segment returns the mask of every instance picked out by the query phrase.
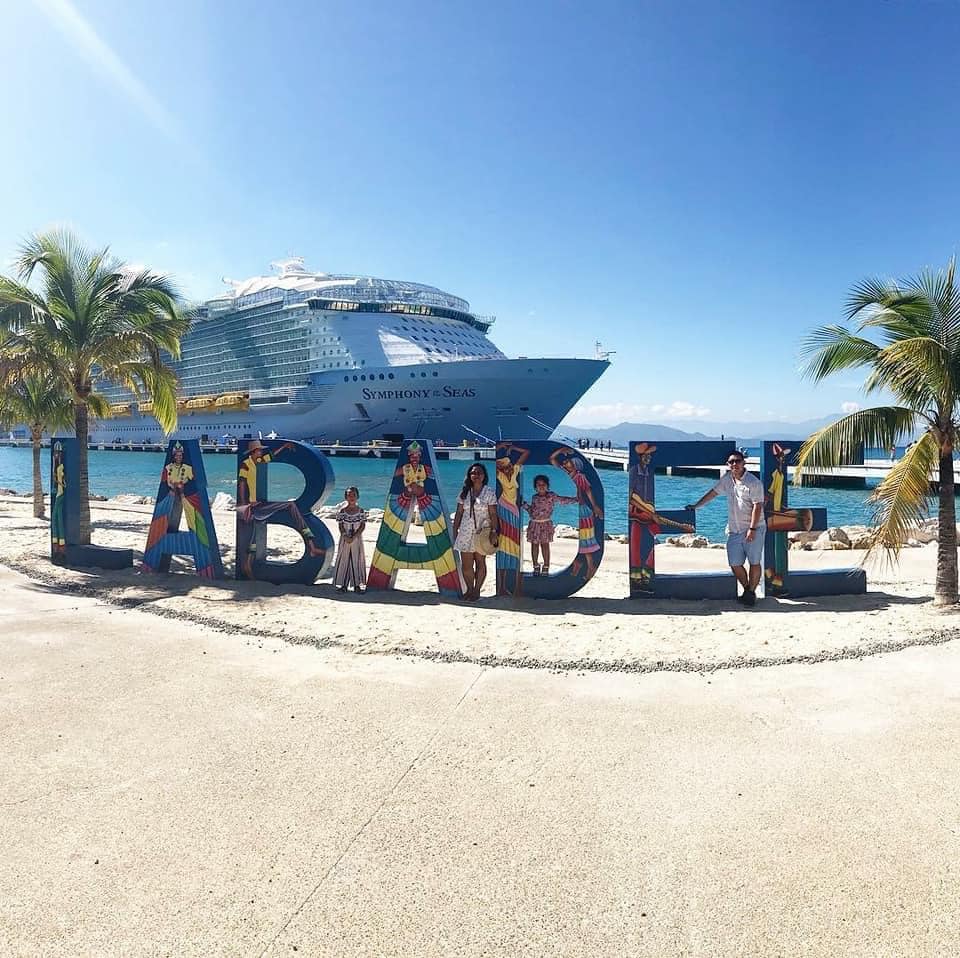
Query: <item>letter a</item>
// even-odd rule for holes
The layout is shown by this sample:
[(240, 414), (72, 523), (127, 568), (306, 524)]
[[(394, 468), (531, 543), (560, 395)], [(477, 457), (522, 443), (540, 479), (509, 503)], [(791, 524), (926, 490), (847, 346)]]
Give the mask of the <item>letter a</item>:
[[(368, 590), (393, 589), (397, 571), (401, 569), (428, 569), (434, 572), (440, 594), (457, 598), (461, 593), (461, 581), (456, 555), (453, 549), (448, 516), (435, 475), (435, 464), (431, 442), (412, 440), (403, 443), (385, 506), (383, 519), (367, 582)], [(413, 514), (414, 503), (418, 509), (426, 539), (426, 544), (408, 543), (406, 537)]]
[[(193, 558), (197, 576), (218, 580), (224, 576), (215, 527), (211, 515), (204, 468), (199, 440), (170, 440), (162, 472), (141, 569), (148, 572), (168, 572), (172, 555), (187, 555)], [(186, 521), (186, 531), (180, 531), (181, 518)]]

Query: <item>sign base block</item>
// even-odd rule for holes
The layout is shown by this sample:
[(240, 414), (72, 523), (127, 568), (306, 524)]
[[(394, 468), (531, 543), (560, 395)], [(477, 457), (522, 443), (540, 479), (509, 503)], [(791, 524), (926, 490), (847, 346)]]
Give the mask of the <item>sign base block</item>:
[(694, 600), (710, 599), (733, 600), (737, 599), (737, 590), (736, 579), (732, 573), (713, 573), (657, 574), (654, 581), (654, 591), (652, 597), (656, 599), (666, 598), (671, 599)]
[(93, 567), (111, 570), (117, 570), (132, 567), (133, 563), (133, 549), (115, 548), (90, 545), (66, 545), (63, 565), (71, 567)]
[(811, 596), (842, 595), (858, 595), (865, 594), (867, 590), (866, 573), (862, 568), (840, 568), (829, 570), (788, 572), (786, 598), (797, 598)]

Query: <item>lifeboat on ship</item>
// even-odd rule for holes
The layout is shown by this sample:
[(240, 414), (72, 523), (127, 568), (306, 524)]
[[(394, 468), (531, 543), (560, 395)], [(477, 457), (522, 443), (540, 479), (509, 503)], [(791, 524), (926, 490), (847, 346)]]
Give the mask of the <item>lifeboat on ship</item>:
[(242, 393), (237, 392), (220, 395), (216, 400), (215, 404), (216, 408), (224, 410), (241, 410), (249, 408), (249, 400), (248, 396)]
[(130, 415), (130, 404), (120, 403), (114, 403), (109, 406), (110, 412), (110, 417), (121, 417)]
[(191, 398), (186, 401), (186, 408), (193, 411), (211, 408), (215, 403), (217, 397), (210, 395), (200, 396)]
[(154, 406), (152, 400), (147, 400), (138, 402), (138, 409), (141, 414), (153, 414)]

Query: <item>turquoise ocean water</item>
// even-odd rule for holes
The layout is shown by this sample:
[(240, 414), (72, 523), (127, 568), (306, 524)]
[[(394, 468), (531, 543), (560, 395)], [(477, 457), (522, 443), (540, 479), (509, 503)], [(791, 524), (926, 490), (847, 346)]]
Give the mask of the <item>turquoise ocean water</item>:
[[(165, 458), (163, 453), (90, 451), (90, 492), (109, 497), (125, 493), (156, 496)], [(382, 509), (396, 460), (331, 457), (336, 482), (327, 499), (329, 505), (341, 500), (344, 487), (355, 484), (360, 490), (362, 506)], [(827, 508), (829, 525), (869, 524), (873, 512), (866, 500), (869, 490), (803, 488), (790, 490), (790, 505)], [(606, 531), (613, 534), (627, 532), (627, 472), (600, 471), (605, 493)], [(697, 500), (714, 483), (713, 479), (657, 476), (657, 506), (662, 509), (682, 508), (685, 503)], [(31, 450), (0, 447), (0, 486), (27, 493), (32, 489)], [(235, 497), (236, 456), (214, 453), (203, 457), (211, 497), (221, 491)], [(270, 465), (270, 497), (276, 499), (297, 497), (303, 487), (297, 471), (281, 462)], [(716, 499), (697, 514), (698, 531), (713, 541), (722, 541), (727, 509), (722, 499)], [(448, 507), (452, 510), (469, 462), (438, 462), (438, 478)], [(564, 472), (548, 467), (528, 467), (525, 471), (524, 493), (531, 496), (532, 476), (540, 471), (550, 476), (551, 488), (561, 495), (573, 495), (573, 486)], [(556, 509), (554, 521), (577, 525), (576, 507), (567, 506)], [(49, 450), (43, 450), (44, 489), (49, 491)], [(492, 476), (493, 462), (484, 462)]]

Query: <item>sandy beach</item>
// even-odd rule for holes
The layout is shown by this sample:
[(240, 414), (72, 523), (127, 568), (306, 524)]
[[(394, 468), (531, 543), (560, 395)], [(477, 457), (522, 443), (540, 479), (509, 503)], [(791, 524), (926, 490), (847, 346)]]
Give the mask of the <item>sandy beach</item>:
[[(0, 658), (0, 840), (9, 851), (0, 864), (0, 953), (13, 955), (344, 956), (558, 958), (780, 955), (943, 955), (955, 953), (960, 924), (956, 878), (960, 644), (954, 642), (816, 664), (641, 675), (504, 668), (325, 649), (157, 618), (152, 612), (190, 609), (297, 633), (318, 642), (351, 628), (378, 635), (383, 618), (424, 648), (436, 644), (434, 617), (456, 624), (459, 609), (433, 604), (425, 617), (412, 593), (370, 605), (296, 596), (287, 605), (249, 587), (196, 590), (178, 575), (151, 590), (132, 576), (122, 590), (132, 609), (45, 586), (1, 567), (3, 654)], [(474, 626), (470, 648), (564, 650), (613, 615), (633, 637), (623, 645), (636, 656), (662, 648), (689, 655), (688, 626), (736, 624), (715, 639), (717, 647), (749, 649), (757, 619), (744, 609), (692, 615), (555, 611), (545, 616), (489, 608), (465, 611)], [(930, 636), (926, 603), (909, 604), (892, 586), (837, 619), (866, 641), (871, 623), (895, 609), (913, 611), (888, 621)], [(4, 503), (2, 541), (38, 542), (35, 525)], [(795, 647), (817, 650), (835, 633), (806, 627)], [(305, 611), (328, 617), (311, 633)], [(82, 574), (76, 586), (105, 588)], [(135, 522), (110, 509), (117, 525)]]
[[(726, 601), (631, 601), (627, 597), (627, 546), (608, 540), (602, 567), (586, 588), (566, 601), (496, 598), (493, 594), (493, 560), (479, 605), (440, 599), (431, 575), (411, 571), (400, 571), (394, 593), (337, 594), (328, 578), (310, 587), (284, 587), (233, 580), (234, 512), (225, 508), (213, 513), (228, 578), (211, 584), (189, 573), (189, 560), (176, 560), (169, 575), (144, 574), (137, 569), (153, 506), (110, 502), (91, 502), (94, 543), (134, 548), (135, 568), (119, 572), (57, 568), (48, 561), (48, 523), (33, 518), (29, 499), (0, 497), (0, 562), (41, 582), (160, 616), (321, 647), (340, 647), (357, 653), (413, 656), (444, 661), (573, 670), (694, 671), (846, 658), (950, 640), (958, 622), (955, 614), (935, 609), (931, 601), (936, 545), (903, 550), (898, 567), (868, 564), (868, 595), (797, 600), (765, 598), (753, 610)], [(724, 550), (659, 547), (658, 570), (666, 572), (725, 570)], [(808, 552), (795, 549), (789, 554), (792, 569), (838, 568), (863, 562), (862, 551)], [(271, 529), (269, 543), (271, 558), (297, 555), (302, 542), (291, 530)], [(555, 544), (555, 569), (572, 559), (576, 544), (559, 538)], [(379, 524), (369, 522), (365, 533), (367, 562), (371, 558)]]

